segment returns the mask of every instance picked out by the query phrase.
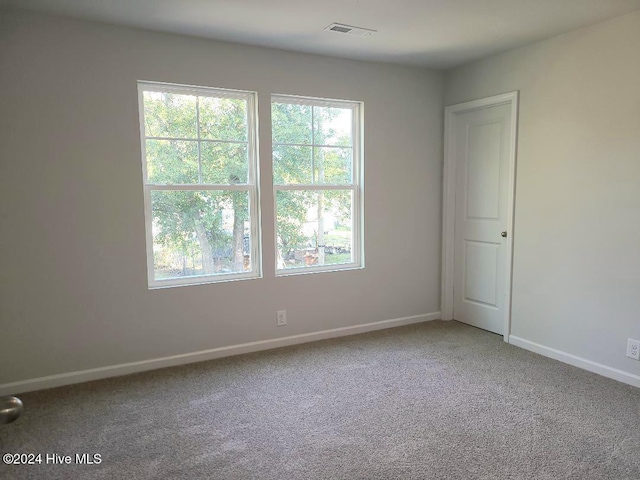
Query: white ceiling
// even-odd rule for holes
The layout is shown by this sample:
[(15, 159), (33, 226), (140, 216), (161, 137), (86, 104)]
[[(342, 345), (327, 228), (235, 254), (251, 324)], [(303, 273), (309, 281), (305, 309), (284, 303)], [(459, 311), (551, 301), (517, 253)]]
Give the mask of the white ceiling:
[[(123, 25), (269, 47), (350, 58), (390, 62), (438, 68), (446, 68), (602, 21), (640, 9), (640, 0), (0, 0), (0, 4)], [(325, 26), (335, 22), (378, 30), (372, 37), (358, 37), (324, 31)]]

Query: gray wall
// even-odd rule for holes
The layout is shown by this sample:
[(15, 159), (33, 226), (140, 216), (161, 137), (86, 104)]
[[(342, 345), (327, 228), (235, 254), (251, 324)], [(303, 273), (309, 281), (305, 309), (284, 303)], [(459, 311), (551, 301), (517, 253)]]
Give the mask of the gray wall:
[(640, 338), (640, 11), (449, 71), (445, 77), (447, 105), (520, 89), (520, 103), (515, 232), (512, 334), (530, 341), (634, 374), (640, 374), (640, 363), (625, 357), (627, 337)]
[[(1, 235), (0, 304), (0, 384), (44, 376), (394, 318), (425, 314), (439, 311), (443, 74), (420, 69), (336, 59), (208, 41), (11, 11), (0, 14), (0, 214)], [(137, 79), (252, 90), (258, 91), (259, 105), (264, 279), (148, 291), (147, 286), (142, 183), (136, 83)], [(365, 240), (366, 266), (365, 270), (275, 278), (270, 160), (269, 98), (272, 92), (364, 101), (365, 109)], [(275, 310), (288, 309), (289, 327), (275, 327)]]

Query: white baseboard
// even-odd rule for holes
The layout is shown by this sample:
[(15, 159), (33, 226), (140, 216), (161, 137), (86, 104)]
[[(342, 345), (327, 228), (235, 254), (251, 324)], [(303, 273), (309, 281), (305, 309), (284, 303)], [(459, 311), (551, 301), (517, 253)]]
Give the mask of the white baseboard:
[(124, 375), (161, 368), (209, 360), (224, 357), (265, 350), (326, 339), (351, 335), (440, 319), (440, 312), (426, 314), (387, 320), (352, 326), (336, 328), (317, 332), (289, 336), (275, 339), (259, 341), (223, 347), (160, 358), (77, 371), (36, 378), (4, 384), (0, 384), (0, 396), (20, 393)]
[(571, 354), (538, 344), (510, 334), (508, 343), (533, 352), (571, 365), (583, 369), (636, 387), (640, 387), (640, 376), (611, 367)]

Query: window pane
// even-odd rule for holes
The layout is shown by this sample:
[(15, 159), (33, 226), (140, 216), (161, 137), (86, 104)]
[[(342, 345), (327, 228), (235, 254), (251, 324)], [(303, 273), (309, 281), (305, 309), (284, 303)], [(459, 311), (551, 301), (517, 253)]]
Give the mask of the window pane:
[(247, 100), (237, 99), (206, 97), (199, 97), (200, 131), (201, 137), (205, 139), (233, 141), (247, 141)]
[(277, 205), (277, 227), (278, 269), (305, 268), (324, 265), (353, 263), (352, 245), (352, 190), (302, 191), (278, 191), (276, 193)]
[(246, 144), (223, 143), (209, 142), (201, 142), (201, 149), (202, 179), (203, 183), (218, 184), (230, 184), (247, 183), (248, 173), (248, 153)]
[(151, 191), (154, 270), (154, 280), (216, 274), (237, 273), (251, 270), (250, 223), (249, 219), (248, 192), (244, 191), (158, 191)]
[(160, 92), (144, 91), (144, 106), (145, 134), (149, 137), (196, 138), (197, 134), (196, 121), (197, 117), (196, 108), (196, 97), (191, 95), (185, 95)]
[(272, 103), (272, 135), (273, 143), (298, 144), (312, 144), (312, 106), (302, 105), (278, 103)]
[(198, 183), (198, 149), (196, 141), (154, 140), (146, 140), (147, 170), (148, 179), (150, 183), (165, 184), (189, 184)]
[(334, 184), (351, 183), (352, 179), (352, 148), (326, 147), (315, 147), (315, 176), (317, 184)]
[(347, 108), (325, 107), (314, 107), (314, 145), (321, 145), (352, 146), (352, 127), (353, 113), (352, 109)]
[(309, 184), (313, 183), (312, 155), (312, 147), (289, 146), (281, 145), (274, 145), (273, 150), (273, 182), (276, 184)]

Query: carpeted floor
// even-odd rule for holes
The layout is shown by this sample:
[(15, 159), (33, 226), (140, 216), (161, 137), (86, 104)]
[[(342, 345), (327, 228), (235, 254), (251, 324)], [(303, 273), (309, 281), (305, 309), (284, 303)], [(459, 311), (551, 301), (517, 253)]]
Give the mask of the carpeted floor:
[(21, 395), (27, 410), (16, 423), (0, 427), (0, 453), (43, 453), (67, 455), (100, 453), (100, 465), (0, 465), (0, 478), (77, 479), (397, 479), (640, 479), (640, 390), (505, 344), (499, 336), (454, 322), (438, 321), (150, 372)]

